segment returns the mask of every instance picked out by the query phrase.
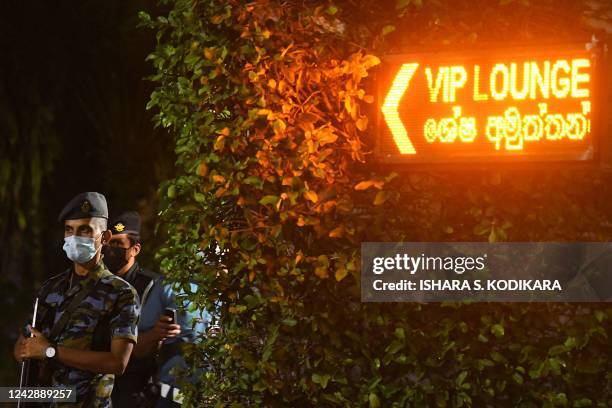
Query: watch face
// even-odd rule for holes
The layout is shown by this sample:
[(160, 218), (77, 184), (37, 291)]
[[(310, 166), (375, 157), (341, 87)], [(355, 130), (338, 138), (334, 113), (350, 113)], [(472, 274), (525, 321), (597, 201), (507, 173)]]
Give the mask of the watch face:
[(55, 352), (56, 352), (54, 347), (48, 347), (45, 352), (47, 358), (53, 358), (55, 356)]

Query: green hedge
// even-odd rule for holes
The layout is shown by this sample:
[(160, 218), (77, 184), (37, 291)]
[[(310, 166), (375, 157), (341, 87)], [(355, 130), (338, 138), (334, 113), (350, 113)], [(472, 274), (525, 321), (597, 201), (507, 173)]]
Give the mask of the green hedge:
[(368, 406), (372, 407), (431, 406), (606, 406), (612, 402), (611, 340), (612, 309), (604, 305), (526, 304), (361, 304), (359, 298), (359, 243), (363, 241), (535, 241), (610, 240), (611, 196), (610, 175), (597, 170), (489, 171), (453, 173), (439, 171), (398, 173), (376, 167), (370, 160), (373, 102), (370, 76), (383, 54), (417, 47), (450, 48), (500, 42), (588, 38), (584, 24), (591, 12), (579, 1), (443, 1), (428, 0), (307, 2), (180, 0), (164, 3), (169, 13), (156, 17), (142, 13), (143, 22), (158, 31), (158, 45), (150, 58), (156, 70), (157, 87), (150, 100), (157, 122), (174, 136), (178, 176), (160, 186), (163, 199), (161, 232), (168, 244), (158, 252), (163, 268), (179, 285), (191, 279), (199, 283), (199, 291), (188, 296), (196, 304), (210, 309), (220, 302), (224, 334), (187, 351), (192, 368), (212, 366), (188, 392), (189, 403), (205, 406)]

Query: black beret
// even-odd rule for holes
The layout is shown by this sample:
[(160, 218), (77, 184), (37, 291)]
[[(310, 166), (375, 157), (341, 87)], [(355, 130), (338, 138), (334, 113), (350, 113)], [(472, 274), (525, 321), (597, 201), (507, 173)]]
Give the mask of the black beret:
[(109, 228), (113, 234), (130, 234), (138, 236), (140, 235), (140, 231), (141, 219), (139, 213), (135, 211), (126, 211), (116, 217), (112, 218), (109, 224)]
[(95, 192), (85, 192), (79, 194), (69, 201), (60, 213), (58, 220), (60, 222), (67, 220), (79, 219), (96, 217), (108, 219), (108, 211), (106, 199), (102, 194)]

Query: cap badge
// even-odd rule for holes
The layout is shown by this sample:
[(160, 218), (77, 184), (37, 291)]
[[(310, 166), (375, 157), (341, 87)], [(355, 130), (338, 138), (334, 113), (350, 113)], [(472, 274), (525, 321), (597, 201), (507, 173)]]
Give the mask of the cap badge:
[(117, 223), (114, 227), (114, 229), (118, 232), (122, 232), (125, 228), (125, 226), (121, 223)]
[(91, 210), (91, 205), (89, 201), (87, 200), (86, 200), (82, 203), (81, 207), (81, 211), (84, 213), (89, 213)]

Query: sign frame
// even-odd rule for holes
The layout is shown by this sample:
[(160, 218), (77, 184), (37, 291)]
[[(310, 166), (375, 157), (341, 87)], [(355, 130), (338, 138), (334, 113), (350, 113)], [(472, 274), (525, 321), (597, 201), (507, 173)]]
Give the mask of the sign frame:
[[(489, 46), (478, 49), (470, 47), (460, 51), (425, 51), (414, 49), (402, 53), (385, 55), (381, 59), (381, 64), (374, 77), (373, 86), (375, 95), (376, 123), (373, 138), (373, 154), (375, 162), (382, 165), (416, 167), (437, 167), (467, 168), (499, 166), (506, 167), (520, 166), (525, 167), (559, 166), (580, 167), (612, 163), (612, 133), (607, 138), (605, 133), (611, 133), (610, 120), (606, 120), (606, 99), (612, 97), (612, 79), (606, 76), (608, 65), (608, 45), (598, 40), (591, 42), (561, 42), (546, 44), (514, 46)], [(510, 155), (504, 157), (495, 155), (465, 158), (449, 157), (430, 157), (420, 158), (406, 155), (383, 153), (381, 146), (382, 134), (387, 131), (387, 124), (383, 115), (382, 106), (389, 90), (390, 81), (380, 81), (383, 73), (389, 73), (389, 65), (418, 60), (443, 61), (454, 59), (458, 62), (483, 55), (488, 51), (509, 54), (509, 58), (540, 57), (546, 55), (546, 49), (556, 48), (566, 52), (577, 51), (584, 52), (588, 45), (593, 46), (590, 50), (592, 65), (591, 73), (595, 81), (591, 86), (591, 95), (590, 99), (593, 103), (591, 114), (591, 134), (593, 151), (592, 157), (570, 159), (553, 154), (548, 156)]]

